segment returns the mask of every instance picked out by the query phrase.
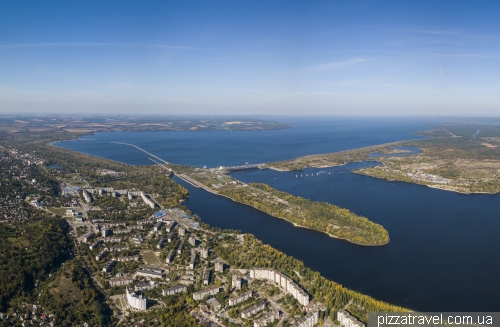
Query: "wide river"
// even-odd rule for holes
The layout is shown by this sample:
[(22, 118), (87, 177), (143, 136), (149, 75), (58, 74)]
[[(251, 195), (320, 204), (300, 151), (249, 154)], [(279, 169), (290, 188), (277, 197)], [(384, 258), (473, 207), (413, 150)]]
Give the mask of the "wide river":
[[(500, 247), (500, 195), (464, 195), (406, 183), (390, 182), (351, 173), (351, 169), (375, 163), (354, 163), (349, 165), (324, 169), (307, 169), (301, 172), (280, 172), (269, 170), (248, 170), (231, 173), (233, 177), (246, 182), (262, 182), (281, 190), (313, 200), (326, 201), (343, 207), (383, 225), (390, 233), (391, 243), (380, 247), (365, 247), (334, 239), (315, 231), (294, 227), (285, 221), (185, 184), (192, 196), (185, 204), (206, 222), (222, 228), (233, 228), (252, 233), (264, 242), (303, 261), (308, 266), (347, 287), (391, 303), (422, 311), (497, 311), (500, 306), (500, 285), (499, 281), (500, 259), (497, 254)], [(307, 154), (330, 152), (414, 138), (410, 132), (426, 128), (426, 121), (405, 119), (325, 119), (291, 120), (292, 129), (258, 132), (188, 132), (102, 133), (86, 136), (77, 141), (57, 142), (58, 146), (130, 164), (152, 164), (145, 154), (131, 147), (109, 143), (114, 141), (134, 144), (170, 162), (209, 167), (281, 160)]]

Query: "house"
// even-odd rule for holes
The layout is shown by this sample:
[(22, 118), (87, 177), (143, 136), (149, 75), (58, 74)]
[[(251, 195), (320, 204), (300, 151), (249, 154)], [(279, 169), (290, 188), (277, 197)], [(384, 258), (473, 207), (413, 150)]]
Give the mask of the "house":
[(93, 250), (97, 248), (102, 242), (101, 240), (98, 240), (96, 241), (91, 245), (89, 247), (90, 250)]
[(223, 272), (224, 268), (224, 263), (222, 261), (218, 260), (216, 260), (215, 263), (215, 271), (218, 272)]
[(219, 293), (220, 289), (218, 286), (213, 286), (206, 289), (193, 293), (193, 299), (196, 300), (202, 300), (205, 296), (214, 295), (218, 293)]
[(205, 268), (204, 275), (203, 284), (205, 285), (209, 285), (210, 281), (211, 270), (208, 267), (206, 270)]
[(229, 301), (229, 306), (233, 306), (246, 300), (252, 297), (252, 290), (251, 290), (249, 291), (248, 291), (239, 295), (236, 295), (230, 298)]
[(241, 289), (242, 279), (238, 276), (234, 274), (232, 276), (232, 287), (234, 287), (236, 289)]
[(96, 255), (96, 261), (100, 261), (103, 257), (107, 255), (109, 252), (107, 248), (106, 248), (101, 251), (101, 252)]
[[(279, 311), (275, 310), (277, 311), (271, 311), (266, 314), (260, 318), (254, 321), (254, 327), (262, 327), (266, 326), (271, 323), (278, 319), (279, 319)], [(314, 325), (310, 325), (311, 327)]]
[(167, 264), (173, 262), (174, 254), (174, 250), (170, 250), (166, 258), (166, 262)]
[(158, 242), (157, 245), (157, 249), (163, 249), (164, 245), (165, 241), (166, 242), (165, 238), (162, 237)]
[(109, 280), (110, 287), (117, 286), (127, 285), (133, 282), (133, 279), (130, 277), (116, 277), (118, 278), (113, 278)]
[(297, 327), (309, 327), (314, 326), (318, 323), (319, 315), (319, 311), (314, 311), (312, 312), (308, 312), (303, 318), (299, 320), (296, 324)]
[(337, 319), (340, 323), (341, 326), (348, 327), (364, 327), (365, 325), (361, 322), (357, 320), (354, 316), (350, 315), (347, 311), (343, 310), (339, 310), (337, 313)]
[(221, 307), (222, 307), (220, 303), (217, 299), (214, 298), (210, 298), (210, 299), (206, 301), (207, 303), (213, 307), (213, 309), (217, 311), (221, 309)]
[(134, 288), (135, 292), (142, 291), (158, 288), (159, 284), (158, 282), (151, 281), (141, 284), (137, 284)]
[(266, 302), (262, 301), (257, 304), (243, 311), (242, 310), (241, 317), (246, 319), (260, 311), (264, 310), (266, 306)]
[(162, 292), (163, 296), (171, 295), (175, 295), (176, 294), (181, 293), (187, 290), (187, 286), (183, 285), (178, 285), (165, 289), (163, 289)]
[(156, 268), (152, 267), (146, 267), (146, 268), (139, 270), (136, 273), (136, 275), (141, 276), (152, 278), (156, 278), (163, 279), (163, 270), (161, 269)]
[(167, 221), (165, 224), (165, 229), (167, 233), (170, 233), (173, 229), (176, 223), (174, 222), (176, 221)]
[(140, 244), (144, 241), (143, 240), (142, 236), (138, 235), (139, 236), (134, 236), (132, 239), (132, 241), (136, 244)]
[(156, 232), (160, 231), (162, 226), (163, 226), (163, 221), (159, 221), (159, 223), (158, 221), (154, 227), (154, 231)]
[(85, 234), (82, 237), (82, 242), (87, 243), (94, 237), (94, 233), (93, 232), (89, 232)]
[(107, 273), (110, 272), (116, 263), (116, 261), (112, 259), (112, 260), (109, 261), (107, 265), (103, 267), (103, 272)]
[(197, 256), (196, 253), (193, 253), (191, 257), (189, 265), (191, 269), (194, 269), (195, 264)]
[(179, 246), (177, 250), (177, 253), (180, 254), (182, 253), (185, 243), (186, 242), (182, 241)]
[(202, 247), (200, 250), (200, 254), (201, 258), (205, 259), (208, 258), (209, 252), (210, 251), (206, 248)]

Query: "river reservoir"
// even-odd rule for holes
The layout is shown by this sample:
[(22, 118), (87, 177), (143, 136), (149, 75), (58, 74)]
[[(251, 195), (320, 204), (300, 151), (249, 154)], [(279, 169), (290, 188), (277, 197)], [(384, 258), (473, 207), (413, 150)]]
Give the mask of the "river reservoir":
[[(366, 247), (335, 239), (316, 231), (294, 227), (289, 223), (230, 200), (184, 184), (192, 194), (185, 204), (204, 221), (214, 226), (237, 229), (254, 234), (264, 242), (302, 261), (325, 276), (352, 289), (391, 303), (422, 311), (496, 311), (500, 306), (500, 286), (498, 282), (500, 238), (500, 195), (473, 194), (465, 195), (412, 184), (386, 181), (351, 173), (351, 169), (377, 164), (364, 162), (329, 168), (315, 169), (309, 168), (299, 173), (257, 169), (233, 172), (231, 176), (245, 182), (261, 182), (283, 191), (317, 201), (326, 201), (350, 210), (384, 226), (389, 232), (391, 240), (388, 245), (377, 247)], [(289, 159), (302, 155), (337, 151), (401, 140), (417, 138), (410, 132), (425, 128), (427, 122), (401, 119), (385, 120), (344, 119), (292, 121), (293, 129), (257, 132), (196, 132), (102, 133), (86, 136), (77, 141), (57, 142), (58, 146), (131, 164), (152, 164), (144, 153), (130, 147), (117, 145), (109, 142), (132, 143), (170, 162), (199, 166), (237, 165)]]

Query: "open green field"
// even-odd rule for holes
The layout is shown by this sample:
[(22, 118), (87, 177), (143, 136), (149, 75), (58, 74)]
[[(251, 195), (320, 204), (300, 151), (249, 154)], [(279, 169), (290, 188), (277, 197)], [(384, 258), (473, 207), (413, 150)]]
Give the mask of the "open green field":
[(48, 208), (49, 211), (57, 215), (64, 216), (66, 213), (66, 208), (56, 208), (52, 207), (54, 208)]
[(153, 251), (149, 250), (145, 250), (141, 252), (143, 257), (143, 258), (147, 265), (154, 266), (159, 266), (161, 263)]
[(82, 295), (80, 290), (73, 285), (71, 275), (71, 270), (67, 270), (60, 275), (55, 281), (50, 284), (50, 293), (56, 297), (61, 299), (65, 303), (76, 305), (82, 300)]

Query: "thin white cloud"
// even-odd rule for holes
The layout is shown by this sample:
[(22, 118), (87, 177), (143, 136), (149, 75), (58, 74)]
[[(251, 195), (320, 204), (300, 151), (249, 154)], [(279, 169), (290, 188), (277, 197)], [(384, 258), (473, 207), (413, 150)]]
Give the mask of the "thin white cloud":
[(454, 30), (412, 30), (408, 32), (422, 34), (441, 35), (458, 35), (462, 34), (458, 31)]
[(369, 59), (359, 58), (354, 58), (348, 60), (335, 62), (327, 63), (322, 64), (311, 67), (311, 70), (316, 72), (329, 70), (341, 68), (348, 66), (351, 66), (360, 63), (369, 61)]
[(64, 43), (33, 43), (11, 44), (0, 44), (0, 49), (10, 49), (31, 48), (54, 47), (139, 47), (162, 48), (176, 49), (197, 50), (210, 50), (202, 48), (172, 45), (161, 44), (139, 43), (96, 43), (74, 42), (68, 42)]

